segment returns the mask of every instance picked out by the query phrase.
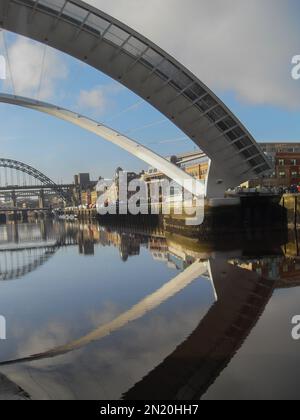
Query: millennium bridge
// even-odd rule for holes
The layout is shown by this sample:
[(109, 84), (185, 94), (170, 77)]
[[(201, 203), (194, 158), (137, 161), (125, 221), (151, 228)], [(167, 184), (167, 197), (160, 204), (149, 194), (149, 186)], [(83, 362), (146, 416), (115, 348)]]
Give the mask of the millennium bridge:
[[(2, 0), (0, 6), (0, 27), (7, 30), (35, 40), (61, 51), (86, 63), (121, 83), (154, 107), (186, 134), (210, 159), (210, 169), (203, 193), (208, 197), (223, 197), (226, 190), (237, 186), (246, 181), (263, 175), (272, 169), (271, 164), (249, 132), (238, 119), (209, 88), (183, 65), (154, 43), (121, 22), (80, 0)], [(124, 149), (162, 171), (181, 185), (190, 178), (186, 173), (151, 150), (99, 122), (56, 106), (27, 98), (18, 97), (14, 91), (14, 95), (0, 95), (0, 101), (36, 110), (73, 123)]]

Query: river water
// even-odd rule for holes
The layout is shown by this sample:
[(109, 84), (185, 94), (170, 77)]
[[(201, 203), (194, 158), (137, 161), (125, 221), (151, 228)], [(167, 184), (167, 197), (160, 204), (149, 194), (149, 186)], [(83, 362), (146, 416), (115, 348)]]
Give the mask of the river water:
[(60, 221), (0, 225), (0, 314), (6, 322), (6, 340), (0, 340), (0, 374), (19, 387), (32, 399), (264, 399), (299, 398), (300, 378), (300, 342), (292, 338), (292, 318), (300, 313), (300, 262), (296, 234), (287, 232), (285, 239), (268, 240), (264, 234), (237, 241), (227, 240), (209, 242), (165, 231), (162, 227), (140, 225), (132, 226), (108, 226)]

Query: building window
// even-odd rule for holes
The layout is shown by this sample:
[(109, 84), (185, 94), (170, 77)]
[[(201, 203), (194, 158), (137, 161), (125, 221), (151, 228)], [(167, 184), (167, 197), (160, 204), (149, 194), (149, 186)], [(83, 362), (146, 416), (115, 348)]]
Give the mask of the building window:
[(291, 174), (293, 178), (297, 177), (298, 175), (298, 173), (296, 172), (292, 172), (292, 174)]
[(290, 164), (293, 166), (297, 166), (297, 160), (295, 159), (291, 159)]
[(279, 166), (284, 166), (285, 164), (285, 163), (284, 159), (279, 159)]
[(281, 178), (285, 178), (286, 176), (285, 172), (279, 172), (279, 177)]

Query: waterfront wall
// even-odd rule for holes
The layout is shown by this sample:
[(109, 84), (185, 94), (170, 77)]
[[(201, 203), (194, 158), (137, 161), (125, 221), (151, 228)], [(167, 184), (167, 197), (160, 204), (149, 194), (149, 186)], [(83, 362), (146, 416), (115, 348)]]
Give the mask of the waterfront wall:
[(282, 196), (261, 196), (257, 195), (242, 197), (239, 205), (212, 207), (206, 204), (204, 221), (201, 225), (187, 226), (186, 221), (186, 217), (182, 215), (171, 214), (167, 216), (151, 216), (147, 215), (131, 216), (112, 215), (102, 216), (98, 215), (96, 209), (74, 210), (65, 211), (65, 215), (70, 217), (74, 216), (80, 220), (88, 220), (97, 219), (103, 224), (108, 223), (120, 223), (124, 224), (134, 222), (146, 222), (155, 219), (155, 223), (161, 224), (165, 229), (181, 235), (182, 234), (194, 237), (210, 238), (214, 236), (220, 238), (220, 235), (228, 233), (234, 235), (247, 234), (247, 232), (256, 230), (271, 231), (285, 231), (288, 227), (300, 225), (300, 196), (291, 194)]
[(287, 214), (287, 221), (289, 228), (299, 228), (300, 226), (300, 195), (298, 194), (284, 194), (282, 197), (280, 204), (286, 210)]
[(179, 216), (172, 215), (164, 217), (165, 227), (180, 234), (187, 232), (191, 236), (212, 237), (214, 236), (219, 237), (224, 234), (237, 235), (244, 234), (250, 231), (258, 230), (275, 231), (282, 231), (286, 229), (287, 225), (287, 211), (280, 203), (280, 197), (276, 196), (257, 196), (242, 197), (240, 205), (212, 207), (206, 205), (204, 222), (198, 226), (186, 227), (185, 219)]

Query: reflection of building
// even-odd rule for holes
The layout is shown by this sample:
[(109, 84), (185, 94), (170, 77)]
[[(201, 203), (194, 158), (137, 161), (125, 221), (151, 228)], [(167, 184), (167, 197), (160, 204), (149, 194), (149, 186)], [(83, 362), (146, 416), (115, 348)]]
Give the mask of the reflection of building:
[(252, 260), (244, 260), (244, 261), (240, 259), (231, 261), (231, 265), (232, 264), (246, 270), (257, 273), (258, 275), (275, 280), (279, 279), (280, 275), (280, 271), (279, 266), (282, 260), (281, 256), (277, 258), (265, 258), (262, 260), (250, 259)]
[(154, 260), (164, 262), (168, 262), (168, 246), (165, 240), (161, 238), (149, 237), (148, 247)]
[(169, 268), (172, 268), (178, 270), (183, 270), (195, 260), (190, 258), (188, 251), (186, 253), (178, 252), (174, 247), (170, 247), (170, 245), (165, 239), (159, 238), (149, 239), (149, 249), (151, 252), (153, 259), (157, 261), (165, 262)]
[(94, 255), (94, 242), (92, 238), (88, 238), (86, 237), (82, 234), (78, 242), (79, 248), (79, 252), (80, 254), (89, 255)]
[(121, 235), (121, 239), (119, 248), (120, 252), (121, 259), (126, 262), (130, 256), (135, 256), (140, 254), (140, 244), (141, 246), (139, 239), (134, 237), (131, 238), (126, 235)]
[(278, 287), (293, 287), (295, 283), (300, 284), (300, 261), (298, 258), (288, 257), (283, 258), (281, 257), (273, 258), (275, 257), (269, 258), (266, 257), (260, 260), (242, 261), (243, 260), (232, 261), (232, 264), (244, 269), (254, 272), (263, 277), (278, 281), (281, 283), (276, 285)]
[(100, 234), (100, 242), (105, 246), (113, 246), (119, 249), (121, 259), (124, 261), (127, 261), (129, 257), (139, 255), (140, 253), (140, 248), (143, 243), (143, 239), (137, 235), (132, 234), (128, 233), (123, 233), (116, 231), (101, 229)]

